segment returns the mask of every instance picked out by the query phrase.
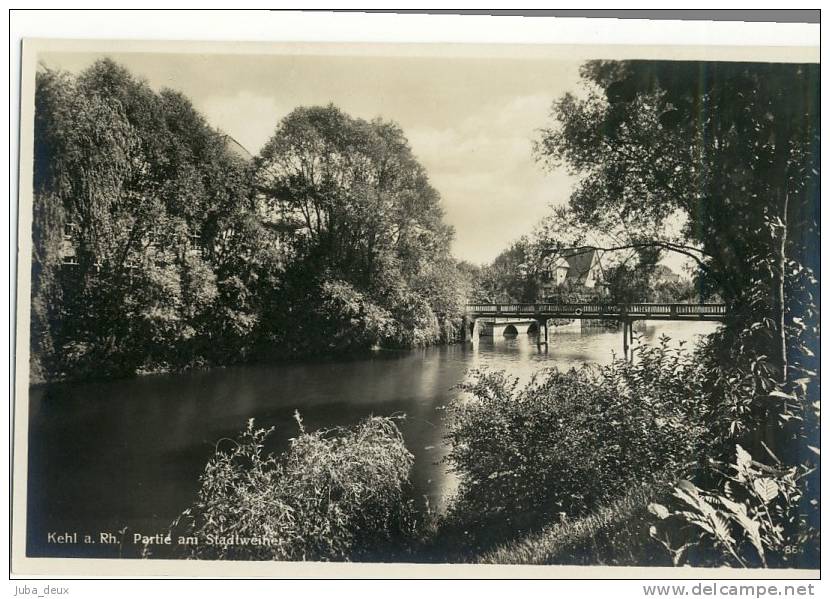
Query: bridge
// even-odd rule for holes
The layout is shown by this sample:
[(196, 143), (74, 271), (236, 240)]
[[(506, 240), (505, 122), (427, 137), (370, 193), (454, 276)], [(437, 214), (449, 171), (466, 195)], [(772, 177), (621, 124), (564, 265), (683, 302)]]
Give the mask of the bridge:
[(464, 329), (465, 340), (476, 337), (479, 331), (479, 319), (488, 318), (522, 321), (535, 320), (539, 325), (538, 344), (548, 346), (548, 321), (554, 319), (568, 320), (585, 319), (616, 320), (622, 324), (624, 355), (628, 358), (630, 344), (633, 340), (633, 322), (650, 320), (697, 321), (723, 321), (727, 313), (725, 304), (705, 303), (692, 304), (674, 303), (641, 303), (619, 304), (587, 303), (560, 303), (470, 304), (466, 306)]
[(482, 318), (481, 327), (481, 335), (491, 337), (500, 337), (510, 335), (526, 334), (532, 331), (538, 332), (539, 323), (534, 319), (529, 319), (526, 317), (523, 319), (490, 319)]

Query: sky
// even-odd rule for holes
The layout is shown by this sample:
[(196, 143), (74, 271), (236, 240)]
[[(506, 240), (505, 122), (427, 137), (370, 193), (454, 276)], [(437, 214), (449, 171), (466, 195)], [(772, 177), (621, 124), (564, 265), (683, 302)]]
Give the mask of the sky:
[[(232, 136), (255, 155), (272, 135), (278, 122), (297, 106), (324, 105), (331, 102), (353, 116), (369, 119), (379, 117), (399, 123), (419, 161), (425, 166), (434, 187), (440, 192), (446, 221), (456, 229), (452, 253), (458, 258), (479, 264), (488, 263), (512, 242), (526, 233), (555, 205), (566, 204), (574, 181), (564, 170), (546, 171), (533, 159), (532, 144), (540, 129), (552, 123), (549, 113), (552, 102), (567, 91), (579, 91), (578, 61), (539, 59), (273, 55), (106, 53), (157, 90), (168, 87), (184, 93), (213, 126)], [(105, 54), (56, 53), (39, 56), (46, 66), (78, 73)]]

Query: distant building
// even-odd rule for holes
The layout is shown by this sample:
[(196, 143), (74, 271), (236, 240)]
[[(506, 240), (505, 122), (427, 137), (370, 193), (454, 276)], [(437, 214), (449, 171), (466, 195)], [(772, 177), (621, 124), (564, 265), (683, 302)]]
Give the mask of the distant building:
[(655, 283), (665, 282), (666, 283), (677, 283), (681, 281), (681, 276), (665, 265), (657, 265), (652, 274)]
[(246, 162), (251, 162), (254, 158), (252, 154), (248, 150), (232, 137), (230, 135), (224, 134), (226, 148), (232, 155), (236, 156)]
[(546, 294), (555, 288), (564, 285), (589, 289), (593, 289), (602, 285), (602, 271), (598, 251), (591, 249), (573, 249), (560, 252), (549, 257), (541, 272), (541, 282), (543, 290)]

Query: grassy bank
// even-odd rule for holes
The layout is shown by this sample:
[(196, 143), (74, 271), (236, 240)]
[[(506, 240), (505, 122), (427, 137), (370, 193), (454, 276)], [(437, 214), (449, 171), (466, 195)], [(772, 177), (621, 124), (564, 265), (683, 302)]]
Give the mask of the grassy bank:
[(559, 565), (660, 566), (671, 565), (671, 561), (649, 534), (649, 530), (653, 517), (648, 510), (648, 505), (669, 489), (667, 485), (634, 486), (620, 498), (600, 507), (588, 515), (574, 519), (566, 519), (550, 524), (537, 532), (499, 546), (478, 556), (475, 561), (482, 564)]

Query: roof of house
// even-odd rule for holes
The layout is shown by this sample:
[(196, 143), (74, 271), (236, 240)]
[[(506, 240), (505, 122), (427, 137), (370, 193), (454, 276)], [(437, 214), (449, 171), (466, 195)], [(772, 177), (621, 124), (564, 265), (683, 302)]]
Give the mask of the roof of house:
[(253, 155), (249, 151), (230, 135), (225, 134), (225, 139), (226, 147), (228, 151), (245, 161), (249, 162), (253, 160)]
[(581, 284), (585, 282), (593, 267), (596, 261), (597, 253), (595, 250), (575, 250), (571, 252), (566, 252), (563, 256), (569, 265), (568, 278)]
[(657, 264), (654, 268), (652, 276), (657, 280), (672, 281), (678, 281), (681, 279), (681, 275), (675, 272), (670, 268), (661, 264)]
[(571, 250), (564, 250), (553, 258), (552, 268), (567, 268), (567, 278), (580, 284), (584, 283), (597, 261), (597, 254), (596, 250), (590, 249), (575, 249)]

